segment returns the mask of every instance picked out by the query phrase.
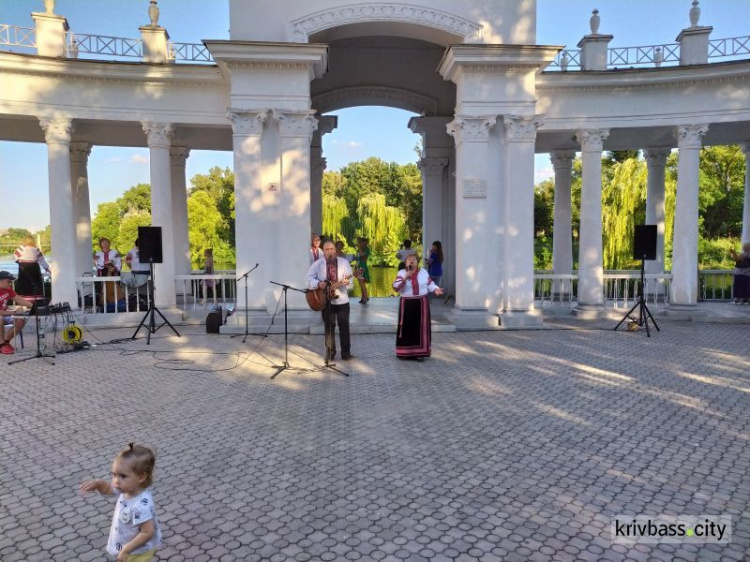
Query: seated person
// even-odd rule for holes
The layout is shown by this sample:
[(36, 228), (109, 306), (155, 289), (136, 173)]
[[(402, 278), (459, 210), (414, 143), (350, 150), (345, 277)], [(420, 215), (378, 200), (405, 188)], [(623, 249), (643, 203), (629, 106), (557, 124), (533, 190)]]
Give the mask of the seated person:
[[(120, 286), (119, 282), (114, 281), (102, 283), (103, 289), (99, 296), (98, 311), (104, 311), (106, 302), (106, 312), (126, 312), (126, 305), (125, 294)], [(119, 274), (115, 265), (111, 263), (104, 267), (102, 274), (103, 277), (109, 277), (118, 276)]]
[[(13, 354), (15, 350), (10, 342), (13, 340), (14, 336), (22, 330), (25, 324), (25, 320), (21, 318), (14, 318), (8, 309), (9, 300), (18, 305), (32, 307), (34, 302), (25, 298), (18, 296), (12, 287), (12, 282), (16, 279), (9, 271), (0, 271), (0, 353), (5, 354)], [(6, 331), (6, 324), (11, 325)]]

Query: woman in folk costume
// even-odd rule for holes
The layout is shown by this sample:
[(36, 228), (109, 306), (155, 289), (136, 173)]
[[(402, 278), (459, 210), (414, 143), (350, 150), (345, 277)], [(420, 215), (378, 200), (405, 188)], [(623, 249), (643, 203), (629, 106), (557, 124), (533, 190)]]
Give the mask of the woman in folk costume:
[(405, 262), (405, 268), (399, 271), (393, 286), (394, 290), (401, 294), (399, 310), (396, 346), (396, 355), (400, 358), (413, 358), (419, 361), (431, 355), (431, 324), (429, 300), (427, 296), (429, 292), (433, 292), (438, 296), (443, 296), (443, 289), (437, 286), (430, 277), (426, 270), (417, 266), (417, 256), (409, 255)]
[(17, 294), (25, 296), (38, 296), (44, 294), (42, 273), (40, 268), (43, 268), (48, 274), (50, 271), (50, 267), (41, 251), (36, 245), (34, 238), (28, 235), (14, 252), (14, 256), (19, 268), (18, 280), (16, 284), (16, 289)]

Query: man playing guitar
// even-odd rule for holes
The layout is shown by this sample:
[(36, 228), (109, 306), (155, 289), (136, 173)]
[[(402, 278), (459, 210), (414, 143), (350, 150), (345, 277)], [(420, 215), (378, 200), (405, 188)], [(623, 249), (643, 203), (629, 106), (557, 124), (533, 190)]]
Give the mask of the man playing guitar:
[(309, 290), (324, 289), (328, 295), (328, 305), (322, 309), (322, 316), (325, 328), (326, 360), (334, 360), (337, 353), (335, 339), (335, 327), (337, 322), (339, 327), (339, 337), (341, 348), (341, 359), (346, 360), (352, 359), (349, 323), (350, 313), (349, 297), (347, 291), (352, 285), (352, 270), (346, 259), (337, 257), (335, 245), (332, 241), (326, 241), (323, 245), (324, 258), (315, 261), (310, 267), (307, 273), (306, 285)]

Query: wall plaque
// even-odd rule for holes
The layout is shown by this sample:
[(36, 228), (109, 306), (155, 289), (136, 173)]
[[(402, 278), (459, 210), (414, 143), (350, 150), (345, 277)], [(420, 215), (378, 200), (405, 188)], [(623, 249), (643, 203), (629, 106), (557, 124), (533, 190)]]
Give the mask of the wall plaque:
[(487, 198), (487, 185), (486, 180), (479, 179), (465, 178), (463, 181), (463, 189), (462, 193), (464, 198)]

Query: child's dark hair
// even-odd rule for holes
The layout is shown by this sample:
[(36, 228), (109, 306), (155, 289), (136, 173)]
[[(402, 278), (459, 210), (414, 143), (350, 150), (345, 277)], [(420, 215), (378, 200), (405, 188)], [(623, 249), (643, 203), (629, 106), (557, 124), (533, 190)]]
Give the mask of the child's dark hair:
[(155, 464), (155, 453), (150, 448), (136, 444), (131, 442), (128, 447), (119, 452), (116, 458), (127, 463), (135, 474), (140, 476), (145, 475), (146, 479), (144, 483), (145, 488), (151, 486), (153, 479), (153, 475)]

